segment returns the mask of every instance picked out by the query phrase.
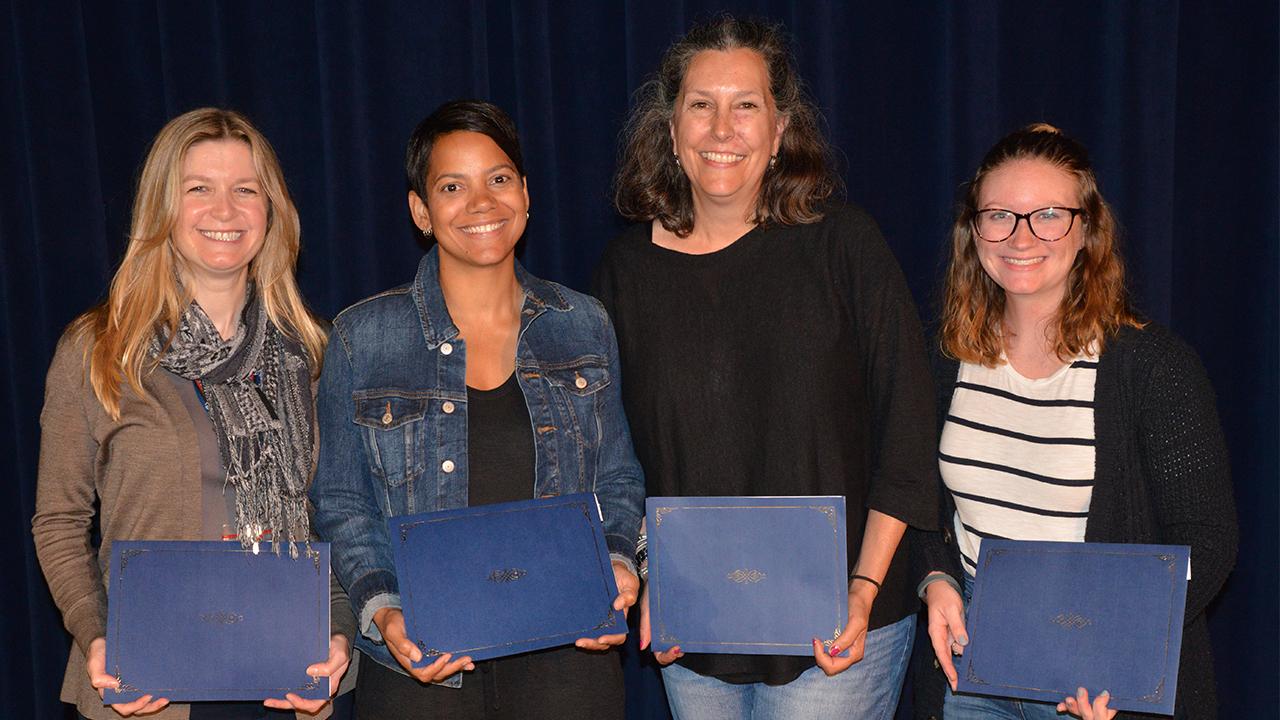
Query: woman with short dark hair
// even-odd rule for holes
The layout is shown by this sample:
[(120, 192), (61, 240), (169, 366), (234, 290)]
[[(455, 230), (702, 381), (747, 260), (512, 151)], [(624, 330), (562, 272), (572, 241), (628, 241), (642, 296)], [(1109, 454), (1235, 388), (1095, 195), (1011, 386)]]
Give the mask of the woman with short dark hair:
[(620, 402), (618, 358), (612, 327), (602, 307), (593, 299), (526, 273), (514, 257), (528, 217), (529, 193), (516, 128), (504, 112), (490, 103), (465, 99), (444, 104), (419, 124), (410, 139), (406, 160), (409, 211), (418, 229), (437, 242), (421, 261), (414, 281), (356, 303), (335, 318), (317, 404), (323, 443), (312, 492), (318, 533), (331, 542), (335, 572), (348, 591), (360, 625), (357, 646), (370, 661), (361, 666), (356, 705), (360, 718), (623, 718), (623, 683), (618, 654), (607, 650), (626, 639), (622, 634), (576, 640), (577, 647), (556, 648), (476, 663), (446, 654), (422, 668), (412, 667), (424, 654), (407, 636), (386, 522), (390, 516), (581, 492), (597, 493), (618, 592), (613, 608), (626, 611), (639, 592), (633, 561), (644, 488)]

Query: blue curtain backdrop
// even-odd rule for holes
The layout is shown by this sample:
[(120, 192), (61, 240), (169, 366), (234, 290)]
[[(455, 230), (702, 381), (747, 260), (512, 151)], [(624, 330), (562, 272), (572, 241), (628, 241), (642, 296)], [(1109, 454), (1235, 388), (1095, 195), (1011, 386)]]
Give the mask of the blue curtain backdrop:
[[(465, 95), (492, 99), (514, 115), (525, 143), (533, 213), (521, 259), (535, 273), (582, 289), (606, 241), (621, 227), (608, 202), (618, 134), (634, 91), (671, 41), (696, 19), (721, 9), (780, 20), (794, 33), (799, 62), (841, 155), (849, 196), (877, 216), (928, 317), (957, 188), (997, 136), (1031, 121), (1050, 121), (1082, 139), (1092, 150), (1105, 194), (1122, 220), (1136, 299), (1146, 314), (1170, 325), (1201, 353), (1213, 381), (1230, 445), (1242, 533), (1240, 563), (1211, 614), (1223, 717), (1269, 717), (1277, 704), (1277, 388), (1278, 112), (1276, 3), (1122, 2), (623, 2), (511, 0), (491, 3), (299, 2), (16, 2), (0, 7), (0, 366), (7, 501), (0, 509), (0, 559), (11, 586), (0, 598), (0, 715), (16, 718), (62, 718), (57, 697), (68, 641), (35, 560), (30, 535), (44, 374), (56, 339), (74, 316), (101, 298), (124, 243), (135, 176), (149, 140), (168, 118), (194, 107), (217, 104), (245, 111), (278, 149), (303, 221), (302, 288), (317, 311), (329, 316), (363, 296), (409, 279), (421, 251), (408, 220), (401, 169), (405, 141), (415, 122), (443, 100)], [(631, 649), (627, 663), (631, 717), (666, 717), (657, 680)]]

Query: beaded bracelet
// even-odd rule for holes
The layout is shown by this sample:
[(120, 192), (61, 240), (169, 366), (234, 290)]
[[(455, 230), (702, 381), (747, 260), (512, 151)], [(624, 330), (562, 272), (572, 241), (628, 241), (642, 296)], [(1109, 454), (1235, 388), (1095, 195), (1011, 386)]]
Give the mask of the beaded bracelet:
[(643, 580), (647, 580), (647, 574), (648, 570), (647, 563), (647, 534), (642, 533), (638, 537), (636, 545), (636, 554), (635, 559), (639, 577)]

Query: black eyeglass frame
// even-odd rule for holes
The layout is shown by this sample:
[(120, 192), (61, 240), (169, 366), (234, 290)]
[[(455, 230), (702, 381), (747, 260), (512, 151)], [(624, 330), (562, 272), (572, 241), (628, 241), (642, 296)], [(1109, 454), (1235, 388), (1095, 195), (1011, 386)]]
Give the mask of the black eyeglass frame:
[[(971, 227), (977, 237), (988, 243), (996, 243), (1005, 242), (1016, 233), (1019, 222), (1025, 221), (1031, 234), (1042, 242), (1056, 242), (1067, 236), (1073, 228), (1076, 217), (1085, 215), (1083, 208), (1074, 207), (1047, 206), (1024, 213), (1019, 213), (1003, 208), (985, 208), (974, 211), (970, 221)], [(1066, 211), (1071, 214), (1070, 222), (1065, 232), (1057, 238), (1050, 240), (1039, 235), (1030, 220), (1031, 216), (1046, 210), (1055, 210)], [(1015, 222), (1010, 231), (1005, 237), (998, 240), (992, 240), (983, 236), (978, 227), (978, 220), (982, 213), (993, 211), (1003, 212), (1015, 216)]]

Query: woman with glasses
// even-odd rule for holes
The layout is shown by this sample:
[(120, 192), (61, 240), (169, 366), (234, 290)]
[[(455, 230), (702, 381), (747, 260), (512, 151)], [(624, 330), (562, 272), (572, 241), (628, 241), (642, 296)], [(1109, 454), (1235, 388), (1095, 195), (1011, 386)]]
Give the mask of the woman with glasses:
[(972, 589), (982, 539), (1189, 544), (1194, 568), (1188, 592), (1177, 700), (1177, 717), (1216, 717), (1214, 684), (1204, 609), (1224, 583), (1236, 555), (1236, 525), (1226, 451), (1209, 382), (1195, 353), (1166, 329), (1139, 318), (1128, 303), (1114, 217), (1101, 195), (1085, 148), (1051, 126), (1037, 123), (1003, 138), (983, 158), (953, 227), (951, 261), (946, 275), (936, 376), (941, 427), (939, 465), (945, 489), (941, 533), (926, 535), (919, 544), (929, 573), (920, 586), (928, 607), (929, 635), (941, 674), (935, 673), (936, 692), (917, 699), (917, 716), (938, 715), (935, 703), (944, 695), (947, 720), (984, 717), (1053, 718), (1063, 711), (1088, 719), (1115, 717), (1104, 694), (1092, 699), (1083, 691), (1055, 705), (952, 693), (941, 688), (943, 674), (954, 691), (957, 678), (952, 657), (967, 645), (964, 603)]

